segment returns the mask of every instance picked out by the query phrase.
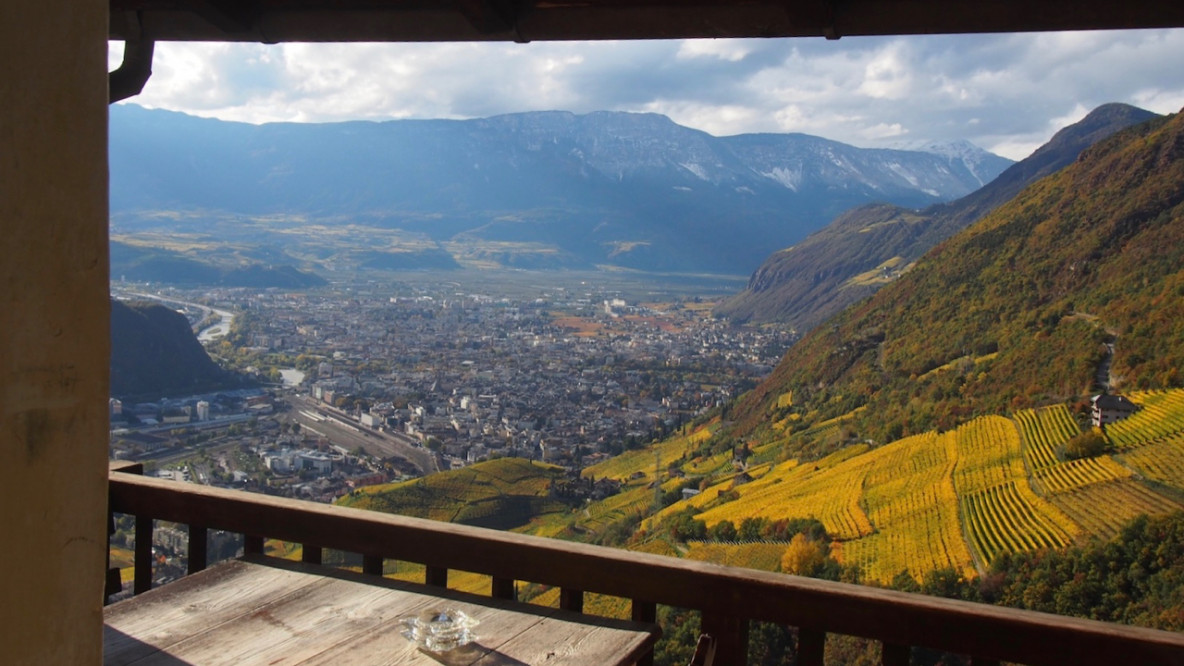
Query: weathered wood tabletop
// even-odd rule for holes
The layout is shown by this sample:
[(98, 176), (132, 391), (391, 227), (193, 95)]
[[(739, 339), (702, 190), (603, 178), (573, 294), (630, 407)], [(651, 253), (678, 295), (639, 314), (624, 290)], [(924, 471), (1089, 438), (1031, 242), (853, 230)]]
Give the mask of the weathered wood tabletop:
[[(656, 626), (576, 614), (545, 607), (466, 594), (318, 566), (257, 557), (223, 563), (104, 609), (104, 663), (111, 664), (408, 664), (488, 665), (547, 664), (607, 666), (632, 663), (657, 639)], [(444, 653), (422, 651), (402, 635), (400, 619), (441, 607), (457, 608), (477, 620), (475, 643)]]

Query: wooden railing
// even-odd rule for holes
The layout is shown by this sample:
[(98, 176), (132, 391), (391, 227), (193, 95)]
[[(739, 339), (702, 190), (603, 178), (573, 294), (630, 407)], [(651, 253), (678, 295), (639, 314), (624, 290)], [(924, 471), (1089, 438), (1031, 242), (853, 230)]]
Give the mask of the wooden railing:
[(319, 562), (323, 547), (361, 554), (365, 572), (381, 576), (385, 559), (425, 564), (427, 585), (446, 586), (450, 568), (492, 576), (491, 596), (512, 598), (517, 580), (560, 587), (562, 608), (581, 612), (585, 593), (594, 592), (631, 599), (633, 619), (653, 622), (658, 603), (702, 611), (702, 631), (718, 639), (717, 664), (731, 666), (745, 663), (748, 620), (768, 621), (799, 628), (798, 664), (821, 665), (828, 631), (881, 641), (883, 665), (906, 665), (913, 645), (972, 656), (974, 665), (993, 664), (1001, 660), (1027, 664), (1184, 664), (1184, 634), (1180, 634), (752, 570), (393, 515), (169, 481), (113, 471), (109, 484), (110, 511), (136, 516), (135, 593), (151, 588), (151, 551), (153, 518), (187, 524), (190, 531), (190, 573), (204, 567), (206, 529), (220, 529), (244, 534), (247, 552), (262, 552), (264, 537), (302, 544), (305, 561)]

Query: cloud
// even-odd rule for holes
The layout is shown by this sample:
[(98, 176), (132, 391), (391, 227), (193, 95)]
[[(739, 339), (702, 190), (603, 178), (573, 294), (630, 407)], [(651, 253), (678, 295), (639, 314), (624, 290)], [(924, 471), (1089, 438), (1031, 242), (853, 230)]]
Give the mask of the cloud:
[[(1014, 158), (1024, 157), (1064, 124), (1106, 101), (1129, 102), (1161, 113), (1177, 111), (1184, 101), (1184, 30), (999, 35), (845, 38), (836, 42), (818, 39), (649, 41), (585, 43), (481, 44), (158, 44), (153, 79), (134, 103), (247, 122), (291, 121), (322, 122), (352, 119), (469, 118), (519, 111), (560, 109), (583, 113), (602, 109), (664, 113), (680, 123), (719, 135), (765, 131), (810, 133), (862, 146), (965, 139)], [(112, 47), (112, 68), (117, 64), (120, 49)]]

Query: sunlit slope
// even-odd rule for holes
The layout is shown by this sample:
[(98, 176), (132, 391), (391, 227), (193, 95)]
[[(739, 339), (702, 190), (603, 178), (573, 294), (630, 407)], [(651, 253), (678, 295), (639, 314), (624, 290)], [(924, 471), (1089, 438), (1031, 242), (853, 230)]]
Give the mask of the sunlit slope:
[(341, 498), (338, 503), (342, 505), (390, 513), (503, 529), (518, 527), (541, 515), (566, 512), (567, 506), (548, 497), (551, 483), (564, 478), (564, 471), (559, 467), (517, 458), (503, 458), (400, 483), (372, 486), (357, 490)]
[[(675, 541), (663, 525), (687, 511), (710, 528), (725, 520), (738, 527), (745, 519), (818, 519), (835, 541), (832, 553), (843, 563), (858, 569), (864, 581), (889, 583), (903, 572), (918, 581), (937, 569), (952, 569), (967, 577), (983, 572), (1001, 554), (1060, 548), (1093, 538), (1108, 538), (1139, 514), (1161, 515), (1184, 508), (1184, 389), (1131, 394), (1142, 409), (1129, 419), (1109, 426), (1106, 435), (1115, 445), (1114, 452), (1076, 460), (1066, 459), (1066, 443), (1082, 430), (1064, 405), (977, 418), (951, 431), (920, 433), (883, 446), (849, 445), (818, 461), (761, 463), (738, 476), (729, 459), (726, 473), (716, 470), (698, 479), (685, 473), (712, 457), (693, 457), (705, 435), (682, 436), (656, 445), (662, 481), (656, 490), (652, 481), (654, 449), (638, 451), (599, 467), (626, 479), (621, 492), (602, 500), (569, 507), (546, 498), (549, 485), (564, 474), (559, 468), (518, 459), (500, 459), (419, 480), (364, 489), (344, 498), (342, 503), (470, 524), (490, 524), (488, 511), (503, 510), (495, 519), (501, 526), (544, 536), (620, 544), (638, 550), (776, 571), (786, 542), (719, 543)], [(703, 491), (653, 512), (656, 501), (692, 483)], [(456, 584), (470, 589), (486, 585), (484, 580), (457, 573)]]
[(1006, 204), (920, 258), (908, 272), (870, 298), (842, 312), (795, 344), (768, 378), (728, 410), (733, 424), (722, 432), (734, 439), (767, 442), (864, 407), (843, 425), (854, 436), (822, 441), (789, 440), (786, 457), (818, 457), (852, 439), (887, 442), (931, 430), (951, 430), (977, 416), (1078, 401), (1090, 394), (1104, 364), (1116, 391), (1180, 388), (1184, 361), (1184, 113), (1127, 129), (1084, 151), (1072, 165), (1031, 185)]
[[(834, 550), (842, 562), (858, 567), (866, 580), (887, 583), (903, 571), (918, 580), (932, 570), (950, 568), (971, 576), (1002, 554), (1062, 547), (1091, 538), (1111, 538), (1123, 524), (1140, 514), (1159, 515), (1182, 509), (1180, 488), (1184, 488), (1184, 417), (1184, 400), (1184, 389), (1135, 395), (1145, 406), (1142, 419), (1120, 422), (1122, 439), (1139, 443), (1122, 449), (1120, 458), (1106, 454), (1079, 460), (1066, 460), (1063, 445), (1081, 430), (1064, 405), (1017, 412), (1014, 417), (982, 416), (946, 433), (927, 432), (872, 449), (864, 445), (850, 446), (814, 463), (784, 462), (750, 483), (720, 482), (696, 496), (670, 505), (641, 524), (651, 531), (664, 520), (689, 509), (710, 528), (724, 519), (738, 525), (746, 518), (788, 519), (815, 518), (839, 542)], [(688, 549), (688, 555), (733, 563), (744, 560), (743, 550), (721, 554), (731, 546), (716, 544)], [(767, 552), (748, 566), (764, 568)]]
[(656, 464), (660, 471), (665, 471), (671, 464), (687, 462), (697, 449), (699, 444), (708, 439), (716, 429), (716, 424), (710, 424), (686, 434), (677, 435), (649, 447), (625, 452), (598, 464), (585, 468), (583, 473), (585, 477), (608, 478), (624, 482), (641, 478), (653, 481)]

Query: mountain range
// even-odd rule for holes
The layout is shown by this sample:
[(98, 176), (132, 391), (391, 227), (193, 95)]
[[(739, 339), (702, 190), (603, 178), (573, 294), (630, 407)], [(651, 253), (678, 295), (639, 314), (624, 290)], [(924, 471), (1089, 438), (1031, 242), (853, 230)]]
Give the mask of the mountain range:
[(657, 271), (749, 273), (775, 248), (797, 242), (844, 210), (873, 201), (918, 208), (965, 195), (993, 179), (1012, 162), (965, 144), (936, 152), (862, 149), (803, 134), (751, 134), (717, 138), (655, 114), (534, 112), (463, 121), (444, 120), (248, 125), (118, 104), (110, 112), (110, 147), (112, 232), (115, 239), (146, 244), (155, 236), (169, 238), (174, 250), (193, 253), (178, 238), (202, 245), (217, 242), (260, 254), (250, 260), (308, 268), (448, 268), (458, 264), (546, 268), (614, 266)]
[(925, 252), (1014, 197), (1022, 188), (1074, 162), (1082, 150), (1124, 128), (1157, 117), (1153, 113), (1124, 104), (1106, 104), (1094, 110), (1082, 120), (1063, 129), (1029, 157), (1009, 167), (991, 183), (955, 201), (919, 210), (883, 203), (865, 205), (846, 212), (799, 243), (774, 253), (753, 273), (745, 290), (716, 307), (715, 314), (737, 321), (788, 323), (803, 333), (900, 276)]

